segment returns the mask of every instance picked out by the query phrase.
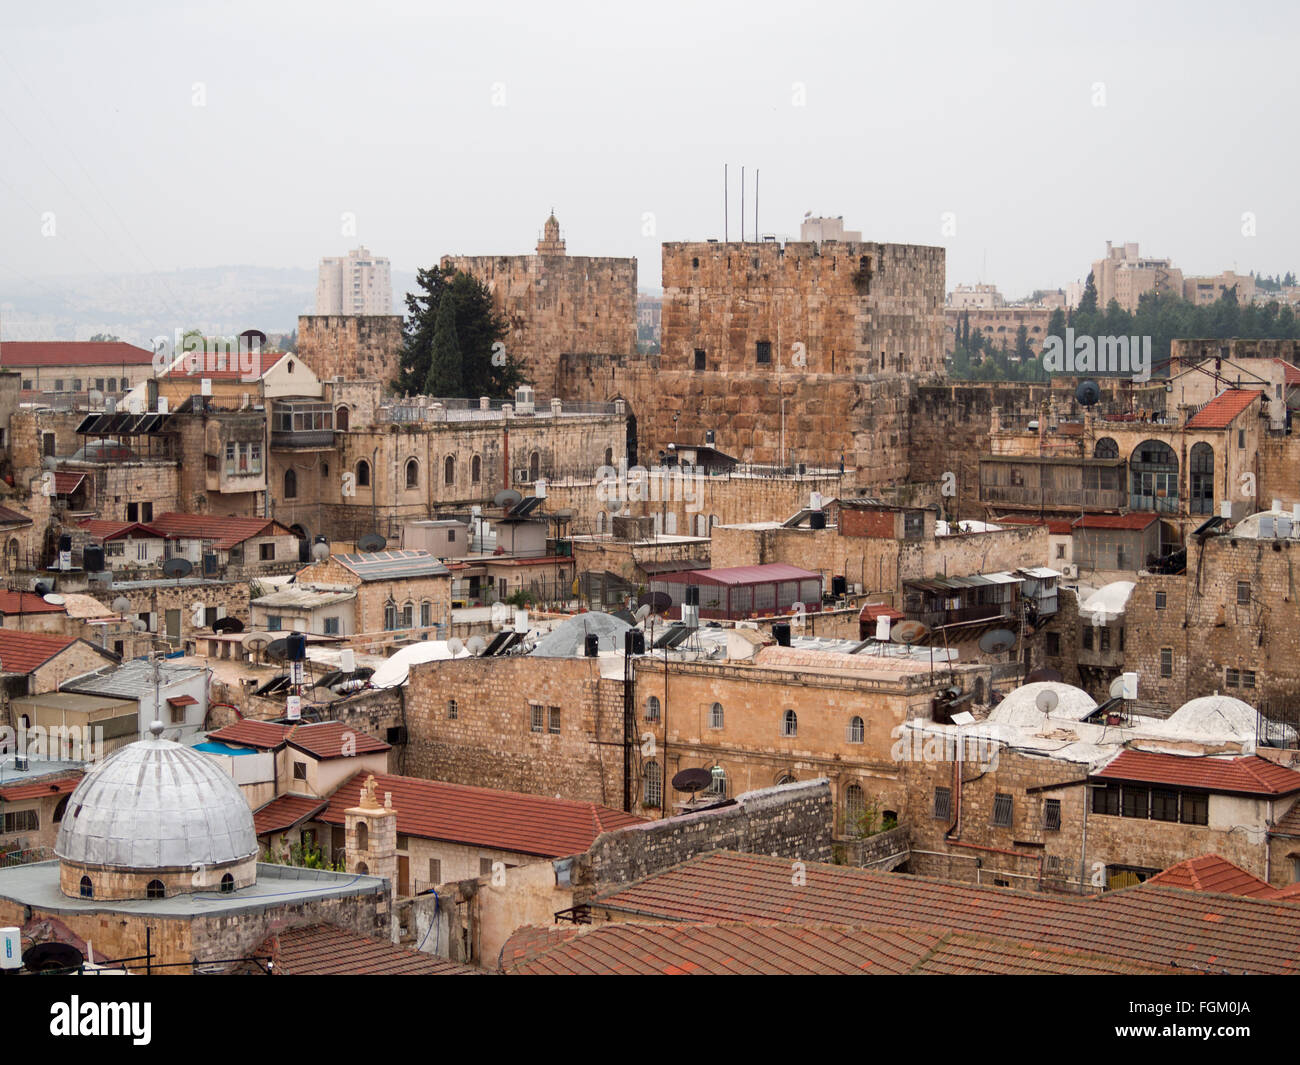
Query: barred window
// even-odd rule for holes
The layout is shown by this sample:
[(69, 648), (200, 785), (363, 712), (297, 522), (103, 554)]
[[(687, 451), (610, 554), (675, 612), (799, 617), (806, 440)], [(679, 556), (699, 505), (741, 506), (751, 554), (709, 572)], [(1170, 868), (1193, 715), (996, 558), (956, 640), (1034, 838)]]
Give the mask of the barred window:
[(456, 720), (458, 717), (458, 705), (456, 699), (448, 700), (447, 707), (447, 718), (450, 720)]
[(934, 791), (933, 810), (932, 817), (937, 820), (951, 820), (952, 793), (949, 787), (936, 787)]
[(1159, 674), (1161, 678), (1172, 678), (1173, 654), (1173, 648), (1160, 648)]
[(864, 742), (864, 737), (865, 731), (863, 719), (859, 716), (853, 716), (847, 726), (846, 735), (847, 742), (853, 744), (860, 744)]
[(545, 723), (544, 714), (544, 707), (536, 704), (531, 704), (531, 731), (537, 733), (543, 732)]
[(655, 696), (651, 696), (646, 700), (645, 715), (645, 720), (650, 721), (658, 721), (660, 718), (660, 700)]
[(782, 724), (782, 737), (796, 737), (798, 728), (797, 721), (797, 715), (793, 710), (788, 709), (783, 713)]
[(998, 827), (1008, 827), (1012, 826), (1013, 806), (1012, 795), (1005, 793), (995, 793), (992, 823)]
[(844, 800), (845, 822), (846, 831), (854, 829), (860, 824), (865, 812), (865, 796), (862, 788), (856, 784), (850, 784), (845, 790)]
[(662, 805), (663, 795), (663, 781), (662, 770), (658, 762), (652, 761), (646, 764), (645, 789), (645, 800), (644, 804), (648, 807), (658, 807)]
[(712, 729), (722, 729), (724, 726), (724, 712), (721, 704), (714, 702), (710, 709), (710, 714), (709, 727)]
[(1161, 821), (1174, 822), (1178, 820), (1178, 792), (1165, 789), (1153, 789), (1151, 793), (1151, 819)]
[(1044, 829), (1050, 831), (1059, 831), (1061, 826), (1061, 801), (1057, 799), (1046, 799), (1044, 805)]
[(1180, 820), (1182, 824), (1208, 825), (1208, 794), (1193, 792), (1183, 792), (1182, 796)]
[(724, 799), (728, 796), (726, 771), (720, 766), (715, 765), (711, 771), (712, 781), (707, 793), (712, 797)]
[(548, 732), (551, 734), (559, 734), (561, 731), (561, 708), (556, 706), (550, 706), (548, 709)]

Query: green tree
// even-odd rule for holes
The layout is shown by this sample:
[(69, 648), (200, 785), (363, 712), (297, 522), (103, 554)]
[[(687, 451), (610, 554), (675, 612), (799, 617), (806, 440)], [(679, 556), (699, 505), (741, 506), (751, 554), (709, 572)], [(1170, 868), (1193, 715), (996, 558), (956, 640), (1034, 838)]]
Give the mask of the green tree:
[(1098, 295), (1093, 272), (1091, 270), (1086, 281), (1084, 290), (1077, 308), (1077, 312), (1090, 314), (1096, 312), (1098, 308)]
[(90, 342), (119, 342), (121, 338), (116, 335), (104, 333), (97, 333), (90, 338)]
[(463, 391), (463, 377), (462, 354), (456, 328), (455, 301), (450, 289), (444, 291), (439, 304), (432, 341), (430, 367), (423, 391), (429, 395), (453, 397), (460, 396)]
[(1027, 327), (1023, 324), (1017, 329), (1015, 344), (1015, 359), (1023, 364), (1032, 361), (1034, 357), (1029, 341)]

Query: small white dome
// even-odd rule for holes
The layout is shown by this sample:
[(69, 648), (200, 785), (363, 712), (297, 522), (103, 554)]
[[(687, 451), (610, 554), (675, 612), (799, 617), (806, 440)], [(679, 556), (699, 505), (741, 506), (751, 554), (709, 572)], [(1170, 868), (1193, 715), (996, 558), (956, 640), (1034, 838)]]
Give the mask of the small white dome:
[(1256, 709), (1243, 701), (1230, 696), (1217, 694), (1193, 699), (1184, 704), (1165, 721), (1169, 731), (1228, 739), (1255, 739), (1258, 714)]
[[(1023, 685), (1013, 690), (990, 712), (988, 720), (995, 723), (1009, 725), (1024, 729), (1035, 729), (1043, 727), (1049, 718), (1073, 721), (1083, 720), (1097, 708), (1095, 700), (1082, 689), (1060, 682), (1042, 681)], [(1048, 715), (1037, 705), (1039, 695), (1046, 690), (1055, 694), (1057, 702)]]
[(55, 845), (55, 854), (64, 861), (137, 870), (214, 865), (239, 861), (255, 857), (258, 847), (251, 810), (236, 782), (204, 753), (168, 740), (152, 738), (123, 747), (90, 770), (70, 796)]

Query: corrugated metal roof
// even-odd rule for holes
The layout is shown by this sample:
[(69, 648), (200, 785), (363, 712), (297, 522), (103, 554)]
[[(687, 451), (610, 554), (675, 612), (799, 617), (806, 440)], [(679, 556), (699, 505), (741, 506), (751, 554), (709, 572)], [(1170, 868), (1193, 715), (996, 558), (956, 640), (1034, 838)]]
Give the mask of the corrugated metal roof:
[[(137, 659), (67, 680), (62, 686), (62, 690), (77, 692), (108, 695), (137, 700), (142, 695), (153, 690), (153, 663)], [(200, 668), (167, 663), (160, 663), (161, 686), (165, 688), (170, 685), (193, 677), (203, 672)]]
[(341, 565), (365, 581), (384, 581), (408, 577), (448, 575), (450, 571), (431, 553), (421, 550), (395, 550), (370, 553), (342, 553), (331, 556)]
[(774, 563), (768, 564), (718, 569), (686, 571), (675, 574), (663, 574), (660, 579), (674, 583), (702, 583), (734, 585), (756, 584), (798, 580), (821, 580), (820, 573), (806, 570), (788, 564)]

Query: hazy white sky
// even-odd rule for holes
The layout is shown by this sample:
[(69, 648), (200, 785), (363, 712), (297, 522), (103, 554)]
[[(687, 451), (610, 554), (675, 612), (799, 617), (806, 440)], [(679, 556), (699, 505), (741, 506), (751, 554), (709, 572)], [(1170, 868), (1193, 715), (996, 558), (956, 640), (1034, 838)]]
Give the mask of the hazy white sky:
[[(19, 5), (7, 0), (0, 12), (0, 291), (19, 277), (235, 264), (309, 267), (362, 242), (402, 270), (430, 264), (444, 253), (530, 252), (546, 214), (555, 207), (571, 253), (638, 257), (641, 285), (659, 285), (659, 242), (722, 237), (722, 167), (732, 164), (732, 239), (739, 237), (739, 166), (760, 170), (760, 229), (795, 236), (805, 211), (842, 216), (868, 239), (946, 245), (949, 284), (991, 279), (1011, 296), (1081, 278), (1107, 241), (1140, 240), (1144, 253), (1171, 257), (1187, 273), (1297, 269), (1300, 231), (1293, 190), (1300, 162), (1293, 120), (1300, 13), (1288, 3), (869, 4), (659, 2), (634, 10), (612, 3), (152, 3)], [(356, 214), (357, 236), (340, 231), (345, 211)], [(1256, 236), (1243, 236), (1242, 213), (1254, 213)], [(944, 213), (955, 214), (955, 235), (943, 235)]]

